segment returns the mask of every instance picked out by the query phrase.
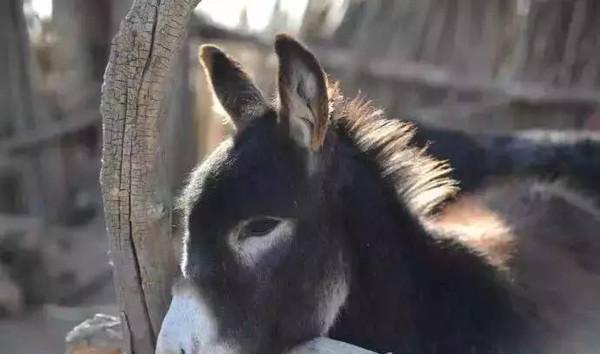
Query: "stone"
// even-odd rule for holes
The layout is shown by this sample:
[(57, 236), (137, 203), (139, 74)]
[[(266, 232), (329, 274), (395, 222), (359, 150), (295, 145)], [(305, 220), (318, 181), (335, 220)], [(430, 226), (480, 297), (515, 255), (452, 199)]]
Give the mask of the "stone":
[(66, 335), (66, 354), (122, 354), (122, 341), (123, 337), (122, 333), (120, 320), (116, 317), (103, 314), (96, 314), (93, 318), (86, 320), (77, 326)]

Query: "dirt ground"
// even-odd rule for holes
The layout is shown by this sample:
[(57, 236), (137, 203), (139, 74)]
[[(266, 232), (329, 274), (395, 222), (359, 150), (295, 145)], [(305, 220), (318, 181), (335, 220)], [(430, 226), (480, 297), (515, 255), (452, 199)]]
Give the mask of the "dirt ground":
[(65, 353), (64, 339), (67, 332), (75, 326), (96, 313), (116, 314), (116, 308), (113, 303), (115, 299), (110, 281), (94, 298), (86, 299), (84, 304), (72, 307), (49, 305), (30, 310), (23, 318), (0, 320), (0, 353), (5, 354), (61, 354)]
[(48, 304), (34, 308), (29, 308), (25, 314), (17, 318), (0, 319), (0, 354), (61, 354), (65, 353), (64, 339), (67, 332), (75, 326), (96, 313), (116, 314), (114, 291), (108, 263), (107, 244), (104, 226), (99, 217), (89, 224), (73, 230), (73, 254), (68, 261), (70, 266), (78, 270), (76, 276), (90, 279), (84, 290), (73, 291), (75, 295), (60, 305)]

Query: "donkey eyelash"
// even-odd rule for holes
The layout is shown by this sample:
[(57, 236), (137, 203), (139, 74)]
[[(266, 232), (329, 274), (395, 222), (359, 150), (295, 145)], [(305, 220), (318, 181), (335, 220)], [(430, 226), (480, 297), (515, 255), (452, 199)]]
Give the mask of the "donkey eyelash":
[(264, 236), (272, 232), (283, 220), (279, 218), (265, 216), (263, 217), (258, 217), (250, 219), (242, 223), (238, 232), (238, 238), (245, 239), (251, 237), (259, 237)]
[(237, 250), (240, 261), (247, 266), (255, 265), (262, 257), (266, 253), (274, 247), (278, 245), (281, 247), (287, 247), (289, 246), (294, 226), (294, 222), (289, 219), (285, 219), (273, 218), (279, 220), (275, 227), (274, 227), (265, 234), (261, 236), (247, 237), (240, 237), (241, 229), (246, 222), (242, 225), (236, 235), (233, 247)]

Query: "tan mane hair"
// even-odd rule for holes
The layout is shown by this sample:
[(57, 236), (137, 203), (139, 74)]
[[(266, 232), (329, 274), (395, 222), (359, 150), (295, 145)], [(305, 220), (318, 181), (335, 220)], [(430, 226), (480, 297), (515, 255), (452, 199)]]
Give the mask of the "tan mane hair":
[(338, 83), (330, 80), (329, 95), (332, 124), (340, 126), (348, 133), (349, 137), (360, 150), (374, 157), (381, 170), (382, 175), (392, 183), (401, 199), (405, 202), (413, 213), (419, 216), (425, 216), (435, 210), (445, 201), (456, 194), (458, 190), (457, 182), (448, 176), (451, 168), (447, 162), (438, 160), (429, 155), (426, 148), (419, 148), (412, 143), (417, 129), (410, 123), (386, 117), (382, 110), (373, 106), (370, 101), (359, 95), (352, 99), (344, 98), (340, 92)]

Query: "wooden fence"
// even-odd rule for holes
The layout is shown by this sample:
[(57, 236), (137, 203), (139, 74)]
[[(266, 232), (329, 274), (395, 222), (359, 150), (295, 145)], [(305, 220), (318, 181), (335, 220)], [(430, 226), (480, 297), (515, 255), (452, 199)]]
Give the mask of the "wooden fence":
[(316, 41), (322, 48), (321, 57), (330, 70), (339, 76), (351, 91), (361, 89), (373, 97), (392, 114), (416, 117), (434, 124), (473, 130), (507, 130), (532, 127), (579, 127), (583, 119), (600, 107), (600, 23), (596, 20), (600, 15), (600, 3), (593, 0), (558, 1), (472, 0), (426, 0), (392, 1), (353, 1), (341, 25), (330, 39)]

